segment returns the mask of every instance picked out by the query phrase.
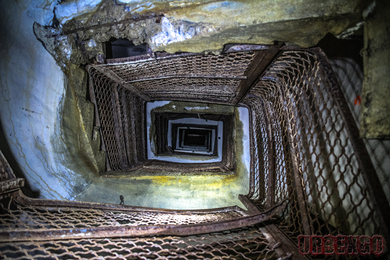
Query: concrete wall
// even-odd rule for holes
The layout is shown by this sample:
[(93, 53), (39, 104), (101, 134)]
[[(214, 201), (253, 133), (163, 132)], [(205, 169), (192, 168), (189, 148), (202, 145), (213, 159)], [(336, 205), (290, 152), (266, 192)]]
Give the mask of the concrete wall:
[(53, 58), (43, 47), (41, 43), (37, 41), (32, 29), (35, 20), (44, 24), (49, 23), (52, 18), (51, 9), (53, 5), (46, 1), (1, 1), (0, 6), (2, 11), (1, 20), (1, 36), (0, 59), (1, 82), (0, 89), (0, 119), (3, 135), (1, 142), (1, 148), (8, 160), (17, 162), (16, 174), (27, 179), (28, 186), (40, 197), (62, 199), (72, 199), (76, 184), (75, 179), (77, 175), (67, 167), (63, 160), (67, 153), (66, 148), (61, 154), (53, 151), (57, 149), (65, 148), (60, 122), (60, 112), (63, 108), (66, 89), (64, 75)]

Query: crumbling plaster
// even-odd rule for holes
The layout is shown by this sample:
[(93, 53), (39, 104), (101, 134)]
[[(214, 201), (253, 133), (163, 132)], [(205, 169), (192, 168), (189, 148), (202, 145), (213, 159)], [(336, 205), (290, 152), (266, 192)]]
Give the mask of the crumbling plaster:
[(112, 38), (127, 38), (136, 45), (146, 42), (153, 51), (182, 52), (221, 52), (224, 44), (231, 43), (271, 44), (275, 41), (280, 41), (305, 47), (315, 46), (327, 33), (338, 35), (362, 20), (362, 12), (370, 1), (354, 0), (337, 0), (328, 1), (306, 0), (296, 0), (206, 1), (125, 1), (129, 3), (114, 0), (94, 1), (65, 1), (57, 5), (54, 10), (55, 16), (51, 23), (38, 23), (34, 25), (34, 31), (37, 37), (57, 61), (59, 65), (65, 67), (70, 63), (77, 64), (85, 64), (90, 59), (99, 54), (104, 56), (104, 48), (102, 44)]

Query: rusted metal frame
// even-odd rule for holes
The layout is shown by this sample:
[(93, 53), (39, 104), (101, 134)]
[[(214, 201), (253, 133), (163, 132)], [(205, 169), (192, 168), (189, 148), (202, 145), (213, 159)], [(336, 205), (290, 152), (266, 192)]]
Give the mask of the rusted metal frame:
[(124, 80), (118, 76), (118, 75), (111, 71), (107, 69), (101, 65), (93, 65), (92, 67), (94, 68), (101, 73), (123, 87), (127, 89), (134, 94), (146, 101), (150, 101), (150, 100), (149, 96), (146, 95), (134, 87), (130, 84), (129, 84)]
[(99, 127), (100, 138), (101, 144), (101, 150), (105, 152), (106, 170), (106, 171), (110, 171), (112, 170), (110, 164), (106, 149), (105, 143), (102, 131), (98, 108), (95, 91), (93, 83), (93, 79), (91, 71), (92, 67), (88, 65), (86, 68), (88, 72), (89, 78), (89, 93), (91, 101), (94, 105), (95, 109), (95, 126)]
[[(135, 118), (135, 125), (134, 134), (136, 137), (136, 147), (137, 153), (136, 155), (138, 163), (143, 163), (144, 159), (144, 151), (142, 135), (143, 127), (142, 119), (143, 115), (143, 107), (142, 107), (143, 103), (139, 100), (142, 100), (134, 95), (133, 101), (134, 99), (134, 106), (132, 106), (136, 109)], [(141, 103), (142, 105), (140, 105), (140, 101)]]
[[(164, 90), (163, 94), (183, 94), (184, 90), (185, 90), (185, 93), (189, 95), (205, 95), (203, 96), (211, 95), (219, 97), (233, 97), (235, 93), (231, 92), (225, 93), (220, 93), (220, 91), (221, 90), (217, 89), (211, 91), (207, 91), (203, 90), (201, 91), (197, 90), (175, 89), (177, 90)], [(160, 94), (160, 90), (145, 90), (144, 93), (151, 94)]]
[(128, 112), (129, 105), (127, 101), (127, 99), (126, 90), (122, 88), (121, 91), (120, 99), (123, 106), (123, 111), (121, 111), (123, 114), (123, 121), (124, 119), (123, 125), (124, 137), (126, 149), (127, 157), (130, 167), (134, 166), (136, 163), (134, 159), (134, 157), (131, 153), (131, 149), (132, 145), (130, 140), (129, 137), (130, 136), (133, 129), (129, 129), (129, 117)]
[(7, 180), (15, 180), (16, 178), (15, 173), (14, 175), (13, 171), (10, 166), (4, 155), (0, 149), (0, 173), (5, 173), (7, 176)]
[(138, 98), (138, 103), (137, 105), (139, 113), (140, 113), (141, 123), (138, 127), (137, 129), (140, 131), (140, 135), (141, 137), (139, 141), (138, 139), (138, 142), (142, 148), (142, 150), (137, 152), (139, 152), (138, 160), (143, 163), (146, 159), (146, 152), (144, 142), (145, 144), (145, 117), (144, 106), (144, 102), (142, 99)]
[(233, 169), (228, 168), (225, 164), (221, 162), (220, 164), (219, 162), (219, 166), (221, 170), (221, 172), (228, 172), (232, 170)]
[(129, 163), (126, 150), (126, 145), (122, 134), (124, 129), (123, 126), (121, 118), (121, 112), (119, 96), (118, 92), (118, 88), (119, 84), (116, 83), (111, 86), (113, 93), (112, 97), (111, 97), (114, 115), (115, 129), (115, 133), (117, 144), (118, 144), (119, 152), (118, 154), (121, 160), (121, 170), (123, 170), (129, 167)]
[(280, 245), (279, 249), (280, 249), (286, 254), (284, 255), (280, 255), (280, 257), (292, 255), (287, 259), (295, 260), (299, 260), (304, 259), (309, 260), (310, 258), (306, 256), (308, 255), (303, 255), (300, 253), (298, 248), (293, 241), (276, 226), (277, 225), (271, 224), (269, 224), (264, 227), (260, 229), (265, 236), (265, 232), (266, 233), (273, 238), (274, 241), (280, 243)]
[[(266, 185), (265, 182), (265, 175), (264, 170), (265, 160), (263, 155), (264, 153), (263, 148), (260, 141), (264, 139), (264, 135), (265, 134), (260, 131), (259, 131), (257, 139), (257, 151), (254, 152), (256, 152), (258, 156), (257, 157), (259, 161), (258, 166), (259, 164), (259, 171), (258, 176), (259, 174), (258, 187), (259, 197), (257, 200), (263, 201), (262, 200), (266, 199), (265, 190)], [(255, 108), (261, 110), (262, 109), (264, 117), (265, 117), (264, 121), (266, 121), (265, 124), (268, 125), (267, 123), (266, 112), (262, 106), (262, 98), (256, 95), (250, 94), (248, 94), (247, 97), (252, 98), (258, 100), (259, 105)], [(270, 140), (270, 137), (266, 139)], [(267, 135), (269, 134), (267, 130)], [(269, 149), (267, 152), (268, 152), (269, 155)]]
[[(158, 154), (163, 153), (162, 144), (163, 135), (162, 132), (162, 128), (160, 127), (162, 119), (161, 121), (162, 114), (155, 114), (154, 124), (157, 131), (155, 131), (156, 133), (157, 152)], [(153, 121), (153, 118), (152, 119)]]
[(6, 193), (13, 192), (19, 189), (24, 186), (25, 182), (25, 179), (23, 178), (18, 178), (14, 179), (10, 179), (6, 180), (0, 182), (0, 194)]
[(163, 118), (162, 135), (163, 139), (162, 137), (162, 148), (165, 152), (167, 149), (167, 147), (166, 147), (168, 144), (167, 140), (168, 130), (168, 119), (166, 115), (164, 114), (162, 114)]
[(92, 67), (91, 66), (87, 66), (87, 70), (89, 75), (89, 93), (91, 102), (94, 104), (95, 108), (95, 114), (94, 121), (94, 125), (99, 127), (99, 128), (101, 127), (99, 115), (97, 107), (97, 103), (95, 95), (94, 87), (93, 82), (93, 78), (90, 71)]
[(249, 119), (249, 124), (250, 144), (250, 169), (249, 188), (250, 186), (249, 191), (247, 195), (245, 195), (249, 198), (253, 197), (254, 191), (254, 177), (255, 173), (254, 160), (254, 146), (255, 148), (254, 141), (253, 120), (252, 107), (244, 102), (246, 101), (244, 99), (243, 102), (238, 105), (246, 107), (248, 109)]
[(359, 130), (348, 106), (337, 79), (324, 52), (319, 48), (312, 48), (311, 51), (315, 53), (319, 60), (321, 68), (320, 72), (324, 78), (328, 78), (329, 84), (325, 79), (323, 84), (327, 84), (331, 91), (329, 91), (336, 104), (345, 123), (345, 128), (347, 132), (354, 150), (359, 167), (362, 173), (363, 179), (367, 186), (367, 189), (373, 204), (373, 208), (377, 210), (381, 229), (387, 240), (390, 241), (390, 221), (388, 221), (390, 214), (390, 205), (384, 192), (383, 188), (362, 138), (359, 137)]
[(160, 114), (161, 118), (160, 117), (161, 123), (160, 122), (161, 127), (160, 131), (161, 135), (161, 150), (165, 152), (167, 150), (166, 146), (166, 142), (168, 129), (168, 119), (163, 115), (165, 114)]
[(195, 56), (199, 56), (203, 54), (195, 53), (190, 53), (174, 54), (162, 52), (153, 52), (143, 55), (139, 55), (130, 57), (118, 58), (108, 59), (106, 60), (106, 64), (114, 65), (127, 63), (131, 63), (149, 61), (154, 61), (162, 59), (168, 59), (180, 57)]
[(240, 84), (237, 89), (236, 96), (233, 100), (232, 104), (236, 105), (241, 102), (250, 89), (255, 85), (258, 80), (264, 73), (272, 62), (276, 57), (282, 44), (279, 44), (272, 46), (268, 49), (264, 51), (257, 51), (251, 63), (248, 67), (244, 75), (247, 76), (247, 80), (242, 80)]
[[(187, 98), (173, 97), (175, 96), (169, 97), (166, 97), (162, 96), (164, 97), (152, 98), (152, 101), (164, 101), (168, 99), (166, 98), (169, 98), (170, 101), (182, 101), (191, 102), (206, 103), (210, 103), (224, 105), (231, 105), (231, 102), (225, 101), (220, 101), (209, 99), (201, 99), (191, 98)], [(203, 97), (207, 97), (206, 95)]]
[[(323, 138), (323, 131), (325, 130), (325, 126), (323, 120), (321, 116), (321, 111), (319, 107), (318, 102), (316, 102), (316, 96), (321, 100), (325, 100), (324, 96), (322, 91), (317, 91), (313, 88), (312, 84), (308, 85), (306, 92), (304, 90), (300, 99), (300, 102), (307, 102), (311, 108), (308, 113), (312, 114), (315, 131), (318, 137), (317, 139), (319, 143), (320, 148), (326, 159), (330, 155), (326, 155), (326, 144)], [(314, 169), (312, 164), (308, 163), (307, 165), (308, 171), (307, 169), (306, 173), (308, 177), (309, 186), (312, 180), (312, 185), (316, 188), (312, 189), (310, 186), (310, 195), (314, 198), (319, 197), (318, 192), (320, 191), (316, 177), (314, 173)], [(306, 138), (302, 138), (302, 145), (305, 147), (309, 147), (309, 143), (307, 142)], [(311, 163), (311, 155), (305, 152), (306, 160)], [(300, 117), (307, 117), (300, 111), (298, 111)], [(304, 119), (302, 124), (303, 128), (306, 123)], [(311, 103), (314, 104), (314, 108), (310, 106)], [(313, 219), (311, 215), (309, 215), (309, 219)], [(333, 195), (336, 192), (332, 192)], [(328, 222), (327, 225), (331, 225)], [(315, 141), (311, 138), (313, 142)], [(331, 170), (328, 171), (331, 172)], [(329, 179), (326, 180), (329, 181)]]
[(80, 238), (97, 238), (120, 237), (160, 236), (185, 236), (201, 234), (214, 232), (218, 232), (257, 224), (268, 220), (275, 215), (281, 213), (285, 207), (285, 200), (283, 202), (268, 210), (256, 215), (243, 217), (231, 220), (191, 225), (179, 225), (137, 226), (115, 226), (105, 227), (83, 228), (77, 228), (33, 230), (22, 230), (0, 231), (0, 241), (4, 242), (23, 241), (34, 241), (57, 240)]
[(177, 54), (173, 53), (161, 52), (155, 52), (155, 59), (157, 60), (164, 59), (168, 59), (180, 57), (197, 56), (201, 56), (204, 54), (198, 53), (183, 53)]
[(248, 214), (251, 215), (256, 215), (261, 213), (260, 211), (252, 202), (248, 197), (249, 196), (242, 195), (244, 194), (239, 194), (238, 197), (239, 199), (244, 205), (247, 209)]
[[(225, 166), (228, 171), (233, 170), (234, 166), (234, 161), (235, 151), (236, 150), (232, 149), (234, 143), (233, 136), (233, 127), (231, 127), (234, 123), (234, 122), (231, 116), (227, 116), (222, 119), (223, 124), (222, 139), (222, 159), (221, 163)], [(217, 142), (220, 142), (221, 140), (217, 138), (214, 149), (217, 149)]]
[(130, 57), (118, 58), (106, 59), (106, 64), (114, 65), (127, 63), (131, 62), (142, 61), (154, 60), (154, 59), (150, 54), (146, 54), (144, 55), (139, 55)]
[[(206, 163), (202, 163), (190, 164), (170, 162), (166, 162), (155, 160), (149, 160), (148, 163), (143, 166), (143, 172), (145, 173), (149, 170), (159, 173), (159, 175), (168, 175), (172, 176), (172, 174), (165, 174), (161, 171), (162, 169), (166, 170), (170, 172), (176, 172), (182, 175), (186, 175), (186, 173), (190, 173), (191, 176), (197, 175), (193, 172), (197, 172), (198, 175), (202, 175), (202, 172), (207, 172), (207, 175), (213, 175), (221, 174), (227, 171), (232, 171), (228, 167), (227, 169), (225, 165), (220, 162)], [(230, 175), (229, 173), (224, 175)]]
[[(269, 206), (273, 206), (275, 202), (275, 157), (274, 159), (275, 153), (275, 143), (273, 134), (273, 130), (272, 121), (270, 117), (270, 109), (269, 104), (264, 104), (264, 100), (260, 99), (260, 104), (264, 112), (265, 116), (265, 124), (267, 125), (268, 135), (268, 164), (269, 168), (268, 179), (268, 187), (267, 194)], [(266, 107), (267, 105), (267, 109), (266, 111)]]
[(201, 78), (220, 79), (229, 79), (242, 80), (247, 79), (247, 77), (238, 75), (239, 76), (223, 75), (215, 75), (207, 74), (203, 75), (195, 74), (175, 74), (171, 75), (161, 75), (156, 77), (152, 77), (139, 79), (134, 80), (126, 81), (126, 83), (131, 84), (131, 83), (158, 80), (164, 79), (179, 78)]
[(128, 96), (130, 100), (129, 108), (130, 108), (129, 112), (130, 112), (130, 122), (131, 133), (132, 143), (131, 150), (134, 155), (133, 157), (134, 157), (135, 164), (138, 164), (139, 162), (137, 154), (137, 140), (136, 133), (135, 128), (136, 130), (135, 117), (135, 97), (131, 94)]
[(262, 233), (266, 239), (269, 243), (269, 247), (273, 250), (274, 250), (276, 254), (280, 257), (279, 259), (287, 258), (287, 259), (291, 257), (291, 253), (287, 251), (284, 250), (284, 248), (282, 248), (282, 243), (276, 239), (275, 238), (272, 233), (268, 230), (267, 226), (263, 226), (265, 227), (260, 227), (259, 229)]
[(60, 208), (90, 209), (106, 211), (110, 211), (143, 212), (153, 213), (170, 214), (185, 215), (202, 214), (207, 214), (224, 212), (231, 211), (244, 211), (243, 209), (237, 206), (210, 209), (196, 210), (177, 210), (157, 208), (145, 207), (139, 207), (126, 205), (114, 204), (110, 204), (91, 202), (72, 201), (60, 200), (52, 200), (31, 198), (26, 196), (20, 189), (14, 196), (14, 200), (21, 205), (37, 207)]
[[(293, 171), (293, 165), (291, 153), (289, 153), (291, 144), (289, 142), (289, 135), (287, 131), (287, 122), (282, 118), (286, 115), (282, 112), (284, 111), (282, 103), (280, 103), (280, 98), (276, 97), (274, 101), (274, 107), (280, 107), (281, 111), (278, 114), (281, 130), (283, 151), (285, 164), (285, 168), (289, 167)], [(287, 193), (289, 204), (292, 204), (289, 214), (291, 215), (295, 214), (301, 214), (297, 212), (292, 212), (295, 208), (299, 211), (298, 199), (294, 200), (293, 196), (296, 197), (294, 190), (296, 190), (294, 178), (294, 172), (288, 171), (286, 170), (286, 175)], [(281, 95), (278, 92), (277, 95)]]
[[(259, 108), (262, 109), (264, 116), (265, 125), (267, 126), (267, 130), (266, 128), (268, 139), (267, 137), (268, 153), (268, 179), (267, 200), (269, 204), (269, 206), (273, 207), (275, 200), (275, 184), (274, 151), (274, 142), (273, 135), (272, 124), (271, 120), (269, 116), (269, 112), (270, 110), (269, 105), (264, 104), (264, 100), (260, 97), (256, 95), (251, 95), (251, 97), (258, 99), (259, 103)], [(264, 192), (263, 197), (265, 197), (265, 180), (263, 184), (264, 186)], [(267, 110), (266, 108), (267, 105)], [(262, 199), (264, 198), (259, 198)]]
[(148, 160), (148, 155), (147, 157), (148, 151), (147, 153), (148, 141), (149, 141), (146, 136), (147, 134), (146, 135), (147, 124), (146, 119), (147, 111), (146, 102), (145, 102), (142, 100), (143, 105), (142, 110), (143, 115), (142, 118), (142, 135), (143, 153), (143, 158), (146, 164)]
[[(299, 209), (302, 221), (303, 229), (305, 235), (311, 235), (311, 226), (309, 222), (309, 216), (307, 204), (304, 192), (304, 189), (302, 185), (302, 178), (299, 171), (299, 151), (296, 150), (295, 146), (296, 146), (295, 142), (294, 137), (297, 133), (292, 129), (295, 129), (294, 122), (291, 122), (287, 111), (283, 108), (287, 130), (287, 134), (292, 162), (294, 176), (294, 180), (296, 187), (296, 189), (298, 200)], [(279, 92), (280, 90), (279, 98), (282, 105), (285, 104), (287, 96), (289, 93), (288, 89), (284, 90), (283, 87), (279, 83)]]

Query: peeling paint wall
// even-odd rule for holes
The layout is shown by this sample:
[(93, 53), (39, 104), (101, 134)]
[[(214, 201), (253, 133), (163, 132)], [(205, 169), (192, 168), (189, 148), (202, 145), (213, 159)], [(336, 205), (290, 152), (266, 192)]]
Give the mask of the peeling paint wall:
[[(48, 23), (52, 17), (52, 10), (54, 2), (38, 1), (31, 2), (27, 1), (1, 1), (0, 6), (2, 11), (1, 20), (1, 29), (2, 33), (0, 50), (1, 54), (0, 68), (1, 74), (0, 97), (0, 118), (6, 144), (0, 145), (9, 147), (11, 153), (5, 154), (5, 158), (14, 157), (21, 172), (16, 172), (19, 176), (27, 178), (27, 184), (35, 193), (44, 198), (67, 199), (72, 199), (76, 188), (81, 183), (75, 180), (80, 175), (69, 169), (63, 162), (70, 152), (66, 149), (60, 150), (65, 147), (63, 131), (60, 126), (62, 109), (64, 105), (66, 92), (66, 81), (65, 76), (52, 57), (43, 47), (41, 43), (37, 41), (32, 29), (33, 24), (36, 20), (41, 23)], [(80, 165), (82, 170), (86, 165)]]
[(121, 1), (107, 0), (102, 1), (92, 0), (88, 1), (64, 1), (56, 5), (53, 14), (53, 20), (49, 23), (37, 23), (34, 27), (35, 34), (62, 67), (70, 63), (77, 64), (86, 64), (93, 56), (105, 54), (102, 44), (113, 38), (126, 38), (135, 44), (148, 43), (152, 51), (183, 52), (221, 52), (224, 44), (234, 43), (273, 44), (274, 40), (307, 47), (314, 46), (328, 33), (338, 35), (362, 20), (362, 11), (372, 1), (354, 0), (337, 0), (327, 1), (305, 0), (288, 0), (214, 1), (210, 0), (181, 2), (173, 1)]

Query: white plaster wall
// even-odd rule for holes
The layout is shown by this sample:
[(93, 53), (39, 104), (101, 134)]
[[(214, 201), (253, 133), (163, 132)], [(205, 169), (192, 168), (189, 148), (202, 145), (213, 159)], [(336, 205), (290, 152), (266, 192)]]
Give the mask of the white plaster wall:
[(66, 168), (62, 161), (64, 154), (54, 153), (54, 149), (66, 151), (60, 147), (65, 145), (62, 140), (62, 133), (60, 127), (60, 113), (65, 93), (64, 75), (51, 56), (36, 38), (32, 30), (34, 21), (43, 24), (49, 24), (53, 16), (52, 10), (57, 1), (25, 1), (0, 1), (0, 8), (2, 12), (0, 18), (0, 26), (2, 34), (0, 38), (0, 69), (1, 73), (0, 86), (0, 123), (6, 137), (7, 144), (0, 144), (0, 149), (8, 145), (11, 153), (5, 154), (6, 158), (14, 157), (19, 165), (21, 171), (26, 179), (28, 184), (44, 198), (59, 199), (72, 199), (72, 192), (75, 180), (79, 175)]

